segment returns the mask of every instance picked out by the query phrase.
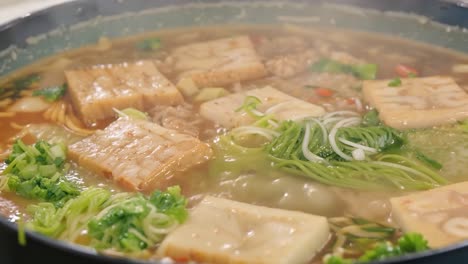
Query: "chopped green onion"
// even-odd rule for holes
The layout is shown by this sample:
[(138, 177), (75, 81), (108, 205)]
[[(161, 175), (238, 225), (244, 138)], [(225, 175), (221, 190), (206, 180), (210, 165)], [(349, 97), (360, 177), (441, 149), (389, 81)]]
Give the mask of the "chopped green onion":
[(234, 111), (239, 112), (243, 110), (247, 112), (247, 111), (256, 109), (258, 105), (262, 103), (260, 99), (258, 97), (252, 96), (247, 96), (241, 106)]
[(51, 102), (56, 101), (63, 97), (67, 89), (67, 84), (62, 84), (64, 85), (49, 87), (41, 90), (37, 90), (33, 92), (33, 96), (41, 96), (47, 101)]
[(425, 163), (429, 165), (435, 169), (439, 170), (442, 169), (443, 165), (438, 162), (437, 161), (432, 159), (428, 157), (422, 153), (418, 151), (416, 151), (416, 158)]
[(365, 126), (377, 126), (381, 124), (381, 122), (379, 118), (379, 114), (377, 110), (375, 109), (369, 111), (363, 116), (362, 123)]
[(39, 81), (40, 79), (40, 75), (36, 73), (34, 73), (18, 79), (14, 81), (14, 85), (16, 89), (21, 88), (21, 89), (28, 88), (33, 84)]
[(415, 78), (419, 75), (415, 74), (417, 73), (412, 72), (408, 73), (407, 77), (408, 75), (408, 78)]
[(18, 239), (18, 244), (24, 247), (24, 245), (25, 247), (27, 242), (26, 240), (26, 236), (25, 223), (22, 217), (17, 221)]
[(197, 102), (203, 102), (212, 100), (228, 95), (229, 93), (226, 89), (218, 87), (207, 87), (209, 88), (204, 88), (194, 97), (194, 101)]
[(400, 78), (395, 78), (391, 80), (388, 84), (389, 87), (397, 87), (402, 85), (402, 82)]
[(157, 37), (153, 38), (146, 39), (136, 44), (136, 48), (143, 51), (154, 51), (160, 49), (162, 46), (161, 39)]
[(316, 72), (340, 73), (347, 74), (351, 74), (358, 78), (365, 80), (371, 80), (376, 78), (377, 69), (377, 65), (373, 64), (360, 64), (356, 65), (346, 64), (333, 60), (329, 59), (322, 59), (315, 63), (310, 66), (310, 70)]
[(123, 117), (138, 120), (148, 120), (148, 115), (145, 113), (134, 108), (127, 108), (122, 110), (114, 109), (116, 108), (112, 109), (121, 117)]

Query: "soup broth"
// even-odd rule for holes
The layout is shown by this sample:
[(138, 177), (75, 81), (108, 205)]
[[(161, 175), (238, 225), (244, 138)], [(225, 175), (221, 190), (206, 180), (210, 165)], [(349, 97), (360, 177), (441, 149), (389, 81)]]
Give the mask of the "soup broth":
[[(379, 243), (398, 243), (399, 237), (412, 232), (425, 233), (420, 230), (413, 230), (396, 210), (392, 198), (424, 193), (467, 181), (468, 127), (464, 120), (467, 112), (468, 62), (466, 55), (393, 37), (323, 28), (306, 29), (293, 26), (225, 26), (213, 28), (196, 28), (154, 32), (128, 38), (111, 40), (103, 38), (95, 45), (55, 55), (5, 77), (0, 86), (0, 169), (3, 173), (0, 183), (0, 214), (14, 222), (23, 217), (30, 229), (57, 238), (92, 247), (103, 253), (146, 259), (172, 258), (176, 261), (200, 261), (224, 263), (237, 254), (226, 251), (227, 259), (195, 256), (177, 258), (178, 254), (164, 254), (157, 250), (164, 238), (183, 231), (184, 225), (195, 224), (195, 209), (208, 196), (259, 206), (325, 217), (330, 234), (325, 241), (313, 250), (309, 263), (328, 262), (330, 255), (356, 260)], [(65, 181), (81, 192), (95, 188), (109, 191), (108, 195), (137, 198), (154, 196), (155, 191), (178, 185), (187, 202), (187, 217), (175, 218), (178, 227), (168, 228), (154, 239), (132, 219), (126, 236), (136, 235), (137, 246), (120, 241), (114, 243), (108, 230), (99, 235), (91, 223), (107, 224), (84, 214), (92, 211), (91, 207), (78, 213), (63, 210), (73, 199), (80, 199), (80, 194), (56, 189)], [(26, 165), (15, 165), (13, 160), (26, 151), (18, 146), (18, 139), (26, 146), (44, 141), (52, 148), (59, 145), (68, 148), (65, 161), (54, 161), (46, 166), (57, 166), (57, 173), (45, 178), (62, 177), (49, 190), (45, 181), (30, 181), (26, 187), (20, 183), (41, 175), (42, 161), (36, 158), (32, 175), (25, 172)], [(36, 205), (49, 201), (53, 212), (65, 211), (59, 220), (63, 228), (52, 230)], [(148, 80), (166, 89), (176, 87), (177, 98), (143, 94), (139, 92)], [(446, 86), (449, 94), (439, 93), (450, 103), (424, 101), (429, 94), (417, 90), (425, 85), (437, 92), (438, 86)], [(149, 139), (145, 136), (122, 143), (128, 123), (134, 131), (172, 134)], [(174, 134), (193, 145), (184, 149), (184, 158), (165, 163), (164, 155), (177, 157), (183, 147), (171, 141)], [(109, 198), (97, 209), (97, 217), (105, 215), (119, 198)], [(162, 163), (156, 177), (140, 181), (140, 176), (155, 168), (149, 163)], [(269, 98), (277, 91), (292, 97), (267, 106)], [(140, 61), (149, 62), (171, 85), (145, 71), (150, 67)], [(169, 150), (150, 156), (144, 149), (159, 149), (168, 146)], [(66, 214), (83, 219), (83, 223), (70, 224)], [(103, 100), (108, 88), (122, 90)], [(132, 142), (148, 142), (130, 153)], [(137, 167), (138, 173), (132, 174), (129, 167), (122, 168), (128, 162)], [(116, 219), (106, 230), (123, 228)], [(83, 95), (88, 92), (94, 103), (87, 105)], [(136, 91), (139, 98), (129, 105), (134, 97), (124, 97)], [(451, 234), (458, 242), (468, 237)], [(99, 162), (99, 152), (110, 156)], [(431, 247), (435, 247), (430, 237), (426, 237)], [(144, 157), (139, 163), (132, 156)], [(20, 181), (15, 185), (13, 175)], [(208, 248), (203, 254), (211, 256)], [(156, 207), (157, 212), (167, 212)]]

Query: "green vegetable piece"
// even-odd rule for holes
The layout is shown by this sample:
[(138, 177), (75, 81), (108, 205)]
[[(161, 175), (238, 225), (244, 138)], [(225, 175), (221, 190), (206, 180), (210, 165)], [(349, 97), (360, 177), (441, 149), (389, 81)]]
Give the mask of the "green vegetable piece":
[(39, 141), (35, 144), (30, 146), (24, 144), (21, 140), (17, 140), (12, 148), (12, 152), (6, 160), (7, 168), (2, 172), (7, 178), (7, 186), (9, 191), (15, 192), (19, 195), (31, 199), (54, 202), (59, 206), (69, 199), (76, 196), (80, 193), (79, 189), (73, 184), (69, 182), (63, 177), (62, 172), (66, 158), (65, 151), (65, 146), (61, 144), (52, 145), (43, 141)]
[(147, 114), (134, 108), (127, 108), (122, 110), (118, 110), (114, 108), (113, 110), (121, 117), (123, 117), (138, 120), (148, 120), (149, 118)]
[(331, 256), (327, 258), (326, 257), (325, 264), (351, 264), (354, 262), (351, 260), (342, 258), (338, 256)]
[(53, 102), (58, 100), (64, 96), (67, 89), (67, 86), (68, 85), (64, 84), (60, 86), (55, 86), (46, 88), (41, 90), (37, 90), (33, 92), (33, 96), (42, 96), (45, 100), (49, 102)]
[(419, 252), (429, 249), (428, 244), (421, 234), (415, 233), (408, 233), (400, 237), (396, 245), (389, 242), (385, 242), (377, 243), (373, 248), (368, 250), (359, 258), (357, 260), (353, 259), (344, 259), (340, 257), (336, 256), (331, 256), (325, 259), (325, 264), (341, 264), (362, 263), (366, 263), (372, 261), (378, 260), (382, 260), (393, 257), (398, 256), (405, 254)]
[(377, 65), (373, 64), (364, 64), (356, 65), (344, 64), (340, 62), (329, 59), (322, 59), (317, 62), (311, 65), (310, 70), (316, 72), (321, 72), (336, 73), (351, 74), (358, 78), (365, 80), (371, 80), (376, 78), (377, 69)]
[(17, 236), (18, 242), (18, 244), (24, 247), (27, 244), (26, 237), (25, 223), (22, 218), (17, 222), (18, 234), (18, 238)]
[(377, 110), (375, 109), (369, 111), (363, 116), (362, 123), (365, 126), (378, 126), (382, 123), (381, 122), (379, 118), (379, 114)]
[(168, 187), (167, 192), (163, 192), (159, 190), (155, 191), (150, 197), (150, 201), (159, 211), (171, 216), (175, 218), (179, 223), (183, 223), (187, 219), (188, 215), (186, 208), (187, 202), (186, 198), (181, 194), (181, 188), (178, 186)]
[(209, 88), (205, 88), (201, 89), (199, 93), (194, 97), (194, 101), (197, 102), (203, 102), (213, 100), (217, 98), (225, 96), (229, 94), (229, 93), (225, 88), (217, 87), (207, 87)]
[(146, 39), (136, 44), (136, 48), (142, 51), (154, 51), (159, 49), (162, 47), (162, 43), (160, 38), (156, 37), (154, 38), (152, 38)]
[(165, 235), (160, 231), (165, 229), (169, 232), (170, 229), (186, 220), (188, 214), (186, 208), (187, 201), (181, 194), (180, 186), (168, 187), (167, 192), (156, 191), (148, 198), (140, 194), (135, 194), (127, 195), (121, 198), (111, 198), (111, 202), (107, 203), (105, 208), (95, 217), (88, 222), (88, 234), (92, 239), (91, 244), (98, 249), (105, 249), (112, 248), (124, 252), (138, 252), (162, 241)]
[(443, 165), (435, 160), (428, 157), (424, 154), (422, 152), (416, 151), (416, 153), (415, 154), (417, 159), (427, 164), (437, 170), (438, 170), (442, 169)]
[(42, 234), (56, 238), (60, 236), (66, 240), (75, 241), (78, 236), (86, 229), (89, 219), (95, 216), (106, 206), (105, 203), (111, 198), (111, 192), (104, 189), (92, 187), (82, 192), (79, 196), (67, 201), (63, 206), (59, 207), (52, 203), (48, 202), (44, 202), (34, 205), (30, 205), (27, 209), (32, 218), (27, 224), (28, 228)]
[(398, 246), (393, 246), (390, 242), (387, 242), (383, 243), (379, 243), (372, 249), (367, 251), (359, 258), (359, 262), (366, 262), (376, 260), (382, 260), (390, 257), (397, 256), (402, 254), (402, 252)]
[(409, 72), (411, 73), (408, 73), (407, 77), (410, 78), (415, 78), (419, 76), (415, 73), (413, 72)]
[[(302, 142), (305, 137), (305, 124), (291, 121), (284, 121), (276, 131), (280, 134), (264, 147), (264, 151), (269, 154), (269, 158), (273, 161), (274, 166), (287, 172), (310, 178), (324, 184), (356, 189), (388, 189), (392, 188), (412, 190), (430, 189), (447, 183), (445, 179), (437, 173), (429, 169), (425, 165), (404, 156), (390, 153), (395, 150), (399, 150), (406, 142), (405, 134), (394, 129), (383, 125), (366, 127), (361, 126), (353, 127), (339, 127), (336, 132), (336, 138), (341, 138), (353, 143), (374, 149), (380, 153), (368, 155), (371, 162), (351, 160), (343, 160), (331, 147), (330, 142), (324, 142), (323, 130), (317, 125), (311, 123), (308, 148), (311, 153), (323, 159), (323, 161), (311, 161), (304, 155)], [(344, 154), (351, 155), (354, 148), (337, 140), (336, 145)], [(330, 131), (326, 131), (325, 137), (329, 136)], [(397, 163), (399, 167), (391, 165)], [(403, 165), (407, 168), (400, 168)]]
[(40, 75), (36, 73), (34, 73), (18, 79), (13, 82), (15, 88), (18, 89), (24, 89), (28, 88), (35, 83), (37, 83), (40, 79)]
[(400, 78), (395, 78), (391, 80), (388, 84), (389, 87), (397, 87), (402, 85), (402, 82)]
[(408, 233), (400, 237), (398, 241), (398, 245), (403, 253), (411, 253), (423, 251), (429, 249), (428, 243), (421, 234), (417, 233)]
[(255, 118), (258, 118), (262, 116), (260, 115), (259, 117), (258, 113), (255, 113), (255, 111), (260, 104), (262, 103), (260, 99), (254, 96), (247, 96), (244, 100), (243, 104), (238, 108), (234, 111), (239, 112), (243, 111), (245, 112), (251, 116)]
[(353, 75), (363, 80), (373, 80), (376, 78), (377, 72), (377, 65), (375, 64), (364, 64), (360, 65), (357, 65), (351, 66)]
[(40, 75), (35, 73), (24, 77), (17, 79), (10, 83), (6, 84), (5, 85), (5, 86), (0, 88), (0, 100), (9, 99), (16, 99), (21, 97), (21, 93), (22, 91), (30, 88), (33, 84), (37, 83), (40, 79)]

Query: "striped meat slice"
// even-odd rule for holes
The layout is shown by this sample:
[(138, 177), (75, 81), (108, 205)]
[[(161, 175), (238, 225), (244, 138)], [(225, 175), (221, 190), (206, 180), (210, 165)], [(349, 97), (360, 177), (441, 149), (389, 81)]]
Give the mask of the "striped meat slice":
[(211, 148), (206, 144), (195, 138), (175, 131), (164, 128), (156, 124), (142, 120), (132, 120), (120, 118), (107, 127), (84, 139), (69, 146), (69, 152), (70, 158), (85, 167), (99, 174), (115, 181), (122, 186), (132, 190), (141, 190), (146, 191), (165, 186), (166, 180), (177, 172), (184, 171), (209, 159), (212, 154)]
[(97, 65), (89, 68), (73, 70), (69, 70), (65, 72), (68, 84), (68, 88), (74, 107), (78, 112), (83, 120), (88, 126), (98, 121), (115, 116), (112, 108), (121, 109), (131, 107), (141, 110), (145, 110), (157, 105), (176, 105), (183, 102), (183, 97), (175, 86), (162, 75), (151, 61), (140, 61), (133, 63), (126, 63), (102, 65)]
[(180, 77), (191, 78), (199, 87), (220, 86), (224, 86), (236, 82), (250, 80), (264, 77), (267, 73), (264, 66), (256, 52), (248, 36), (238, 36), (203, 42), (195, 43), (179, 47), (172, 51), (171, 57), (174, 61), (174, 67), (176, 71), (180, 73)]

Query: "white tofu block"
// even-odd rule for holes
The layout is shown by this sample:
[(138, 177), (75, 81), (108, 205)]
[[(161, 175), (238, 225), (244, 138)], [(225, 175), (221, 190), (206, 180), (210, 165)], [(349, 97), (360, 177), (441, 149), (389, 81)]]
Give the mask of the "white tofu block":
[(261, 103), (257, 106), (257, 110), (268, 114), (272, 114), (277, 120), (300, 120), (309, 117), (315, 117), (323, 115), (325, 111), (322, 107), (304, 101), (284, 93), (271, 87), (265, 87), (265, 88), (249, 90), (244, 92), (233, 94), (203, 103), (200, 107), (200, 114), (205, 118), (221, 125), (227, 128), (231, 128), (253, 123), (255, 119), (243, 111), (237, 111), (243, 104), (247, 96), (253, 96), (260, 99)]
[(275, 209), (247, 204), (208, 196), (190, 212), (189, 219), (166, 237), (158, 250), (158, 254), (176, 259), (187, 259), (203, 263), (225, 263), (238, 264), (242, 263), (271, 264), (309, 263), (313, 258), (324, 246), (330, 238), (329, 226), (326, 218), (299, 212)]
[(412, 78), (401, 79), (402, 85), (395, 87), (391, 87), (388, 85), (391, 80), (376, 80), (364, 81), (363, 86), (363, 91), (365, 100), (379, 111), (381, 120), (386, 124), (397, 129), (401, 129), (424, 128), (453, 123), (468, 118), (468, 95), (463, 89), (459, 87), (451, 77), (439, 76), (432, 77)]
[(77, 110), (84, 122), (89, 125), (101, 120), (115, 116), (113, 108), (121, 109), (132, 107), (144, 111), (156, 105), (176, 105), (183, 102), (183, 97), (175, 86), (159, 72), (154, 63), (147, 61), (140, 61), (133, 63), (126, 63), (103, 65), (97, 65), (89, 68), (74, 70), (69, 70), (65, 72), (67, 80), (69, 93), (75, 110)]
[(391, 199), (392, 209), (392, 215), (397, 224), (399, 224), (405, 232), (416, 232), (420, 233), (428, 240), (430, 247), (437, 248), (446, 246), (468, 239), (468, 182), (463, 182), (430, 190)]
[(150, 190), (165, 187), (166, 180), (176, 172), (184, 171), (209, 159), (213, 155), (210, 147), (196, 138), (168, 129), (147, 121), (139, 120), (127, 120), (121, 118), (111, 124), (103, 130), (98, 131), (88, 137), (69, 146), (68, 150), (70, 157), (81, 165), (103, 176), (111, 179), (121, 185), (132, 190)]
[(263, 64), (257, 54), (248, 36), (237, 36), (235, 37), (225, 38), (211, 41), (195, 43), (179, 47), (175, 49), (171, 52), (171, 56), (174, 60), (174, 69), (184, 77), (190, 77), (196, 83), (199, 88), (217, 86), (224, 86), (236, 82), (250, 80), (264, 77), (267, 73)]

